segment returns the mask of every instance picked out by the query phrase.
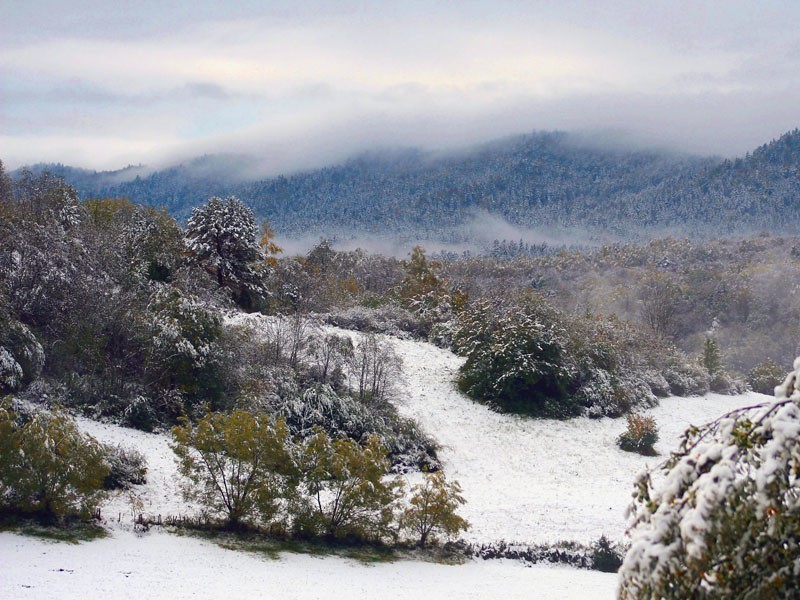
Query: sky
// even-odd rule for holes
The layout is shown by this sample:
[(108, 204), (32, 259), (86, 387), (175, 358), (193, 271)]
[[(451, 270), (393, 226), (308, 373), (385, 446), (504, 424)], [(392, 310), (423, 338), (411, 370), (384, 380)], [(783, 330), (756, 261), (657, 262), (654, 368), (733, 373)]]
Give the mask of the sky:
[(3, 0), (0, 4), (0, 157), (9, 169), (37, 162), (55, 162), (95, 169), (115, 169), (129, 164), (166, 165), (204, 154), (252, 154), (265, 175), (331, 164), (366, 149), (414, 146), (438, 150), (459, 147), (534, 130), (588, 131), (598, 139), (704, 154), (740, 155), (800, 125), (800, 1), (746, 1), (509, 1), (501, 0), (400, 2), (205, 0), (178, 3), (150, 0), (123, 3), (92, 0)]

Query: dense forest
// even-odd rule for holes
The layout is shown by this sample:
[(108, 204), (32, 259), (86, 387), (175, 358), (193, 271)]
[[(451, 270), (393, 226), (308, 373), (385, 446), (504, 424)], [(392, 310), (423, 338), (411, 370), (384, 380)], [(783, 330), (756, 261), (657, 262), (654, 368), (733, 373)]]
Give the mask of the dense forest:
[(484, 246), (508, 236), (505, 227), (492, 232), (487, 215), (520, 229), (529, 229), (527, 243), (537, 243), (554, 238), (595, 246), (614, 241), (643, 240), (670, 235), (705, 239), (731, 235), (751, 235), (766, 231), (796, 234), (797, 199), (800, 195), (800, 131), (794, 130), (736, 160), (683, 156), (655, 150), (628, 150), (591, 145), (566, 133), (532, 133), (447, 155), (415, 150), (377, 152), (356, 157), (341, 165), (269, 179), (253, 179), (253, 158), (226, 155), (202, 157), (188, 163), (147, 174), (134, 167), (115, 172), (98, 173), (57, 165), (38, 165), (33, 171), (48, 169), (76, 188), (81, 198), (125, 197), (139, 203), (164, 207), (182, 221), (204, 197), (234, 194), (254, 210), (258, 218), (267, 218), (284, 237), (305, 236), (348, 239), (373, 234), (402, 239)]

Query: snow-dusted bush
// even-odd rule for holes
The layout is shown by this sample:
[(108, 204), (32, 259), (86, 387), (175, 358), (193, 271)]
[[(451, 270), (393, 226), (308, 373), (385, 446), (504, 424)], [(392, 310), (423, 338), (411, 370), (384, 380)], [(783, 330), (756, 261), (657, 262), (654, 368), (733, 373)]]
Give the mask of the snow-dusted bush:
[(0, 392), (9, 392), (19, 390), (23, 385), (31, 383), (40, 374), (44, 364), (44, 352), (42, 347), (28, 327), (18, 321), (0, 318)]
[(661, 466), (658, 478), (645, 473), (637, 483), (634, 502), (629, 510), (631, 545), (621, 569), (621, 598), (792, 598), (800, 587), (800, 496), (798, 492), (800, 466), (800, 362), (798, 358), (793, 371), (777, 389), (774, 401), (728, 413), (710, 424), (688, 429), (678, 450)]
[(338, 393), (325, 383), (302, 390), (295, 387), (292, 393), (274, 394), (262, 398), (258, 408), (283, 417), (294, 434), (300, 437), (308, 437), (319, 427), (335, 438), (349, 438), (359, 441), (365, 440), (374, 434), (387, 450), (394, 469), (400, 471), (412, 468), (435, 470), (440, 467), (436, 456), (437, 446), (413, 421), (400, 417), (392, 406), (387, 404), (381, 407), (369, 407), (348, 394)]
[(776, 386), (784, 379), (786, 369), (781, 367), (770, 359), (766, 359), (755, 367), (749, 374), (747, 378), (748, 383), (754, 391), (764, 394), (772, 395)]
[(659, 438), (657, 426), (653, 417), (636, 414), (629, 414), (627, 417), (627, 429), (617, 439), (617, 445), (623, 450), (630, 452), (634, 452), (645, 455), (652, 455), (655, 453), (654, 446), (657, 442)]
[(104, 450), (94, 439), (82, 434), (71, 420), (61, 413), (36, 412), (19, 421), (9, 402), (2, 402), (0, 406), (0, 506), (13, 511), (40, 515), (50, 520), (73, 514), (89, 516), (103, 499), (103, 482), (109, 471)]
[(362, 306), (353, 307), (326, 315), (325, 320), (329, 324), (346, 329), (367, 332), (398, 335), (404, 333), (409, 333), (418, 337), (424, 337), (427, 333), (426, 327), (420, 318), (410, 311), (395, 304), (387, 304), (374, 308), (370, 308)]
[(120, 445), (113, 446), (104, 444), (104, 450), (106, 454), (106, 461), (109, 467), (109, 472), (104, 481), (104, 489), (124, 489), (134, 485), (146, 484), (147, 464), (145, 456), (136, 449)]
[(711, 378), (709, 374), (704, 367), (691, 361), (691, 360), (680, 353), (676, 352), (671, 359), (670, 364), (664, 369), (663, 374), (669, 385), (671, 393), (678, 396), (700, 396), (705, 394), (709, 391)]

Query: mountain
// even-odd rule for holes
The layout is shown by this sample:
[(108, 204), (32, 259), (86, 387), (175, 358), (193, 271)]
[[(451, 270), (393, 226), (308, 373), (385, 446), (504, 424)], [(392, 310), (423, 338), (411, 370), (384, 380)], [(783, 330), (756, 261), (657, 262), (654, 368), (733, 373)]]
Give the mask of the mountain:
[[(255, 180), (247, 177), (253, 159), (232, 155), (209, 156), (156, 172), (137, 174), (136, 166), (114, 172), (96, 173), (57, 165), (48, 167), (77, 188), (83, 197), (127, 197), (138, 202), (163, 206), (180, 219), (211, 195), (237, 195), (284, 236), (388, 235), (456, 243), (472, 241), (475, 237), (544, 236), (549, 232), (577, 232), (583, 242), (648, 238), (666, 235), (705, 237), (753, 234), (767, 229), (789, 234), (800, 233), (797, 216), (800, 205), (800, 130), (796, 129), (736, 160), (680, 155), (657, 150), (629, 150), (586, 143), (576, 136), (559, 132), (539, 132), (489, 143), (459, 153), (441, 154), (412, 149), (364, 154), (339, 165), (290, 175)], [(498, 226), (496, 232), (483, 230), (488, 223)]]

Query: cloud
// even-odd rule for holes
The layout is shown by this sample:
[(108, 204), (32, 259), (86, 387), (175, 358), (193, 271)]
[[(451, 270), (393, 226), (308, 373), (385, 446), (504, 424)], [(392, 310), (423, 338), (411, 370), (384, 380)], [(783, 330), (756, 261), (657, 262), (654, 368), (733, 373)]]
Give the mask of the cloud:
[(126, 10), (92, 0), (66, 15), (52, 3), (34, 1), (0, 14), (0, 130), (4, 131), (3, 160), (11, 165), (40, 160), (67, 161), (78, 155), (90, 167), (107, 166), (111, 157), (135, 156), (135, 162), (168, 162), (206, 152), (255, 152), (265, 173), (316, 166), (373, 146), (419, 145), (433, 148), (452, 147), (534, 129), (627, 130), (638, 139), (689, 151), (730, 155), (742, 152), (798, 124), (800, 53), (795, 26), (800, 8), (781, 2), (686, 3), (679, 6), (646, 0), (627, 6), (618, 2), (496, 2), (322, 3), (195, 3), (191, 9), (146, 2)]

